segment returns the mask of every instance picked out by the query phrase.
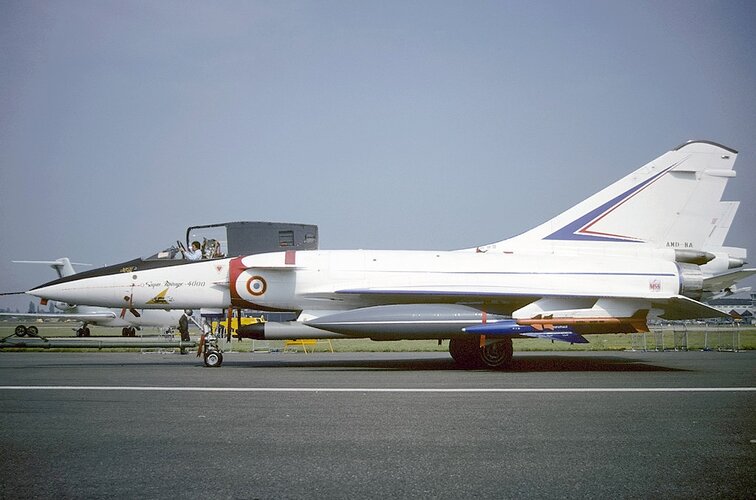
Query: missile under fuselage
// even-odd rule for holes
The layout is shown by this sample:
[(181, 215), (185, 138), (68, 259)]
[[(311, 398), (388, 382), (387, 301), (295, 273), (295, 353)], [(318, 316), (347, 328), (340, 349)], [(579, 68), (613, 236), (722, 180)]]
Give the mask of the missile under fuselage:
[(500, 336), (542, 338), (578, 343), (588, 342), (565, 325), (555, 326), (547, 330), (532, 326), (518, 324), (516, 320), (497, 314), (490, 314), (469, 306), (450, 304), (418, 304), (412, 305), (399, 305), (377, 306), (331, 314), (303, 322), (296, 321), (279, 323), (273, 322), (253, 324), (241, 327), (237, 332), (240, 338), (273, 340), (311, 338), (370, 338), (374, 340), (425, 339), (442, 339), (478, 336), (496, 337)]
[(646, 315), (647, 311), (643, 311), (643, 317), (639, 318), (598, 317), (588, 318), (573, 317), (561, 318), (546, 318), (518, 319), (517, 324), (525, 328), (531, 328), (537, 331), (546, 331), (553, 330), (557, 328), (563, 328), (583, 334), (618, 333), (636, 333), (649, 331), (646, 320)]
[(355, 337), (370, 338), (383, 340), (398, 339), (436, 339), (464, 335), (464, 327), (489, 321), (504, 320), (504, 316), (488, 313), (469, 306), (454, 304), (400, 304), (396, 305), (376, 306), (346, 311), (319, 317), (305, 322), (306, 325), (319, 329)]
[(473, 335), (480, 335), (488, 337), (505, 336), (535, 338), (541, 338), (551, 340), (556, 340), (573, 343), (589, 343), (586, 339), (566, 325), (553, 325), (548, 329), (519, 324), (514, 320), (509, 319), (500, 321), (478, 325), (474, 325), (464, 328), (465, 333)]

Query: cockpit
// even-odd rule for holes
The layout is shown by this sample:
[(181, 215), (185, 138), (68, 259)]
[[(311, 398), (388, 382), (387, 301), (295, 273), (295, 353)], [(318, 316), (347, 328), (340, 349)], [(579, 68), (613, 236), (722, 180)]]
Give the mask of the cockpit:
[[(150, 262), (154, 265), (172, 265), (200, 260), (208, 260), (284, 250), (313, 250), (318, 248), (318, 227), (313, 225), (264, 222), (247, 222), (243, 221), (188, 227), (184, 241), (178, 240), (173, 244), (141, 260), (146, 263)], [(201, 255), (194, 254), (196, 245)]]
[[(233, 256), (229, 254), (229, 243), (230, 237), (228, 227), (234, 228), (242, 223), (225, 223), (202, 226), (195, 226), (188, 228), (184, 242), (176, 239), (175, 244), (142, 259), (146, 261), (158, 261), (162, 262), (175, 261), (185, 261), (210, 260)], [(256, 225), (249, 228), (257, 229)], [(256, 237), (260, 237), (258, 230)]]
[[(226, 252), (223, 243), (217, 239), (204, 237), (200, 240), (194, 240), (189, 246), (190, 249), (195, 242), (199, 245), (202, 260), (218, 259), (226, 257)], [(145, 258), (142, 260), (149, 261), (184, 260), (192, 260), (188, 258), (189, 252), (186, 245), (180, 241), (176, 241), (176, 243), (167, 248)]]
[[(178, 241), (174, 244), (149, 256), (79, 273), (52, 281), (40, 286), (46, 286), (98, 276), (105, 276), (111, 274), (130, 273), (164, 267), (186, 264), (193, 262), (284, 250), (314, 250), (318, 248), (318, 227), (314, 225), (283, 223), (241, 221), (188, 227), (185, 242)], [(193, 246), (198, 246), (201, 253), (200, 258), (190, 259), (187, 255), (193, 250)]]

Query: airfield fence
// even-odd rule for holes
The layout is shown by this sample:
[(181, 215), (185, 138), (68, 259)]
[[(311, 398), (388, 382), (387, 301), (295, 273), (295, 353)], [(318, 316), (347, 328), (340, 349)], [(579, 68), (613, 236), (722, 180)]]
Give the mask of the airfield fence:
[(672, 351), (687, 351), (693, 349), (698, 349), (705, 351), (737, 352), (742, 350), (741, 337), (741, 326), (737, 323), (725, 325), (691, 325), (683, 324), (665, 324), (652, 326), (649, 332), (631, 333), (631, 351), (657, 352)]
[[(518, 340), (514, 343), (515, 351), (595, 351), (610, 350), (655, 351), (694, 350), (738, 352), (744, 350), (756, 349), (756, 326), (745, 324), (697, 324), (666, 323), (651, 325), (651, 331), (645, 334), (602, 334), (589, 336), (590, 344), (553, 343), (549, 340), (537, 339)], [(377, 342), (366, 339), (340, 339), (333, 341), (333, 350), (339, 352), (383, 352), (448, 351), (448, 343), (439, 344), (436, 340), (390, 341)], [(174, 342), (178, 340), (176, 332), (160, 334), (157, 330), (154, 334), (143, 330), (138, 339), (123, 339), (119, 329), (103, 327), (92, 327), (92, 339), (132, 342), (135, 349), (167, 350), (178, 349)], [(277, 352), (283, 350), (284, 341), (240, 341), (234, 338), (230, 343), (221, 343), (224, 352)], [(75, 337), (74, 322), (39, 322), (40, 335), (53, 340)], [(12, 336), (17, 323), (13, 321), (0, 321), (0, 338)], [(0, 342), (0, 350), (13, 349), (11, 337), (5, 342)], [(148, 347), (140, 342), (151, 343), (155, 341), (169, 344), (161, 347), (152, 344)], [(198, 338), (195, 331), (193, 338)]]

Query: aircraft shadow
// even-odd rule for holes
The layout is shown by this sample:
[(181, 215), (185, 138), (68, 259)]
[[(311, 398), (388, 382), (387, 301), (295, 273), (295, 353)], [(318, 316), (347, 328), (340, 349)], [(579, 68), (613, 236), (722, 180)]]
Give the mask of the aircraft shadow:
[(578, 372), (582, 371), (597, 372), (628, 372), (685, 371), (677, 369), (628, 358), (616, 356), (583, 357), (573, 356), (567, 357), (555, 355), (542, 355), (544, 356), (515, 357), (507, 371), (514, 372)]
[[(389, 357), (378, 359), (338, 359), (330, 360), (320, 357), (316, 359), (303, 359), (271, 360), (257, 359), (251, 362), (247, 361), (242, 362), (232, 361), (225, 362), (222, 368), (270, 368), (274, 367), (287, 368), (303, 368), (317, 370), (330, 369), (356, 371), (445, 371), (449, 370), (470, 371), (457, 366), (451, 358), (440, 357), (436, 358), (409, 358), (393, 359)], [(619, 356), (567, 356), (551, 355), (519, 357), (515, 355), (511, 365), (506, 370), (472, 370), (495, 373), (568, 372), (653, 372), (686, 371)]]

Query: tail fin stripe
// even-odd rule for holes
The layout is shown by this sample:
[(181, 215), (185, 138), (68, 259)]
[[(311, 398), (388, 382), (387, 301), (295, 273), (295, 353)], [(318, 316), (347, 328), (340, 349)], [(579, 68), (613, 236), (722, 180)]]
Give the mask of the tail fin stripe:
[(550, 240), (597, 241), (634, 242), (644, 242), (636, 237), (590, 231), (589, 229), (610, 213), (655, 182), (682, 162), (675, 163), (652, 177), (644, 181), (570, 223), (547, 236), (543, 239)]

